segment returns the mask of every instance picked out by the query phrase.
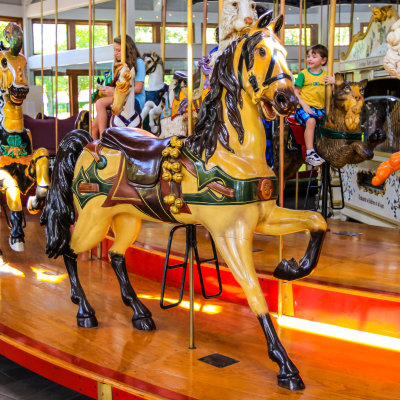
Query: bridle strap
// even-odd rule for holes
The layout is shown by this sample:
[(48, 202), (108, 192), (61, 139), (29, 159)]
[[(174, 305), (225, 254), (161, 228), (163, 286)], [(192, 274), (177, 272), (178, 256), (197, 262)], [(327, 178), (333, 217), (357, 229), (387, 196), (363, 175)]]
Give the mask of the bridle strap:
[(265, 80), (263, 84), (263, 87), (267, 87), (268, 86), (272, 83), (278, 80), (283, 79), (287, 79), (291, 81), (292, 81), (292, 77), (288, 74), (284, 73), (281, 73), (277, 75)]

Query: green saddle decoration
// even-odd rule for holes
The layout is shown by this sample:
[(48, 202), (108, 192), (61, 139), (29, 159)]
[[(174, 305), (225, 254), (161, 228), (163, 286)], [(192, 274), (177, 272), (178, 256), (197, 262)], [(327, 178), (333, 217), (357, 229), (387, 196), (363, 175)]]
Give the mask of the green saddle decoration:
[(28, 155), (26, 148), (27, 144), (22, 142), (21, 136), (17, 135), (10, 135), (7, 137), (7, 141), (8, 145), (1, 145), (2, 152), (1, 153), (2, 156), (8, 156), (12, 158), (20, 158), (24, 156)]
[[(220, 182), (226, 187), (234, 189), (234, 196), (230, 197), (222, 195), (218, 196), (208, 188), (204, 191), (200, 193), (183, 193), (183, 198), (186, 203), (197, 204), (220, 205), (237, 205), (263, 201), (258, 195), (258, 191), (260, 180), (266, 177), (259, 177), (247, 179), (237, 179), (230, 176), (217, 166), (214, 167), (209, 170), (206, 170), (204, 161), (198, 158), (187, 148), (183, 148), (182, 152), (193, 164), (197, 173), (198, 190), (203, 190), (210, 182)], [(270, 200), (277, 200), (279, 191), (278, 180), (274, 175), (267, 178), (273, 183), (273, 193)]]
[(322, 126), (318, 125), (316, 128), (316, 136), (317, 138), (321, 138), (325, 137), (329, 139), (336, 139), (357, 140), (363, 140), (363, 133), (361, 132), (346, 132), (338, 131)]
[[(113, 185), (113, 182), (109, 182), (102, 179), (98, 174), (97, 170), (104, 169), (105, 166), (101, 164), (100, 167), (94, 160), (87, 169), (86, 171), (81, 167), (78, 174), (75, 178), (72, 185), (72, 189), (77, 198), (81, 208), (84, 208), (87, 202), (96, 196), (103, 195), (107, 196)], [(88, 193), (79, 193), (79, 183), (97, 183), (99, 188), (98, 192)]]

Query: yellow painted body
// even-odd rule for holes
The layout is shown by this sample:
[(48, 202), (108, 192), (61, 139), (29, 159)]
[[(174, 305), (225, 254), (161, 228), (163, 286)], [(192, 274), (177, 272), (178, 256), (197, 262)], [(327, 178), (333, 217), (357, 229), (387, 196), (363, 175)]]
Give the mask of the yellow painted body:
[[(252, 249), (253, 236), (255, 232), (273, 235), (281, 235), (306, 230), (314, 232), (326, 230), (326, 221), (316, 212), (288, 210), (278, 207), (275, 201), (259, 201), (254, 203), (239, 205), (201, 205), (189, 204), (191, 214), (179, 213), (174, 216), (180, 223), (189, 224), (200, 223), (210, 232), (220, 253), (245, 292), (251, 308), (258, 315), (266, 314), (268, 309), (259, 284), (253, 261)], [(223, 110), (224, 122), (230, 134), (229, 143), (234, 152), (227, 151), (218, 141), (216, 150), (206, 166), (208, 170), (216, 165), (233, 178), (244, 179), (256, 177), (271, 177), (275, 175), (267, 164), (265, 158), (266, 138), (260, 110), (260, 98), (272, 100), (276, 92), (293, 84), (285, 79), (281, 79), (255, 94), (247, 78), (243, 80), (243, 88), (241, 92), (243, 99), (243, 109), (239, 108), (245, 133), (243, 144), (240, 143), (236, 131), (229, 121), (225, 104)], [(141, 219), (153, 220), (132, 205), (122, 204), (110, 207), (101, 207), (107, 196), (98, 196), (91, 199), (82, 210), (76, 198), (75, 205), (79, 215), (72, 237), (70, 245), (74, 253), (80, 253), (95, 247), (105, 236), (111, 226), (115, 234), (115, 240), (110, 251), (115, 253), (124, 254), (128, 246), (135, 241), (140, 229)], [(114, 150), (103, 148), (100, 153), (107, 158), (108, 165), (98, 173), (103, 180), (116, 175), (119, 167), (121, 154)], [(269, 64), (256, 49), (252, 74), (256, 76), (258, 82), (263, 82)], [(181, 184), (183, 193), (198, 193), (197, 179), (182, 168), (183, 178)], [(83, 151), (78, 160), (75, 170), (75, 177), (82, 166), (86, 170), (93, 161), (93, 156), (87, 151)], [(286, 63), (279, 59), (279, 55), (272, 75), (277, 75), (283, 72), (289, 73)], [(241, 43), (235, 51), (234, 63), (236, 74), (241, 52)], [(259, 42), (255, 49), (263, 47), (270, 53), (268, 40)]]

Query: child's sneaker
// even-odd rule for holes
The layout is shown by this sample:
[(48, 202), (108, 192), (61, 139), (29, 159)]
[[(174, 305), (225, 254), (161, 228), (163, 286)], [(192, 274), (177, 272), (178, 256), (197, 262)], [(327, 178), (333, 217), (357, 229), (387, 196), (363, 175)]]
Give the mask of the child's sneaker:
[(324, 163), (326, 161), (321, 157), (314, 151), (311, 152), (311, 153), (307, 155), (305, 159), (306, 163), (312, 166), (318, 166)]

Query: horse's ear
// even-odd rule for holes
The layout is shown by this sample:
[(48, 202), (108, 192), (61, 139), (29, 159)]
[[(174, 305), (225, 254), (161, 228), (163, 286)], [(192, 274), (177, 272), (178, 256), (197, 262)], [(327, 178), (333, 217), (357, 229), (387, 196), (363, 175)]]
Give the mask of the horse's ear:
[(271, 21), (272, 19), (272, 10), (269, 10), (260, 16), (260, 17), (257, 24), (257, 28), (262, 29), (267, 27)]
[(343, 74), (339, 73), (335, 73), (335, 85), (338, 86), (344, 83), (345, 81)]
[(284, 17), (283, 15), (279, 15), (271, 24), (272, 29), (275, 34), (278, 34), (283, 25), (284, 21)]
[(359, 80), (358, 84), (361, 94), (364, 95), (364, 93), (366, 86), (368, 82), (368, 79), (365, 79), (360, 81)]

